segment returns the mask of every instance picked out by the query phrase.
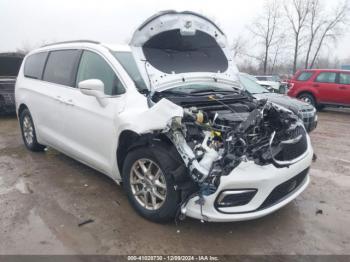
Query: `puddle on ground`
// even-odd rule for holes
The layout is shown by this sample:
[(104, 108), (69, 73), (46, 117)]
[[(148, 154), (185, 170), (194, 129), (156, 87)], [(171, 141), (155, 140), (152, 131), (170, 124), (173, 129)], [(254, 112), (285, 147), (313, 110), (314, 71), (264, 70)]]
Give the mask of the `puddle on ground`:
[(0, 195), (8, 194), (9, 193), (15, 190), (16, 190), (23, 194), (28, 194), (33, 193), (33, 191), (30, 187), (30, 184), (24, 181), (24, 179), (20, 178), (17, 181), (14, 185), (10, 186), (6, 185), (3, 179), (3, 178), (0, 177)]
[(15, 188), (20, 192), (23, 194), (26, 194), (33, 193), (32, 189), (30, 187), (29, 183), (25, 182), (22, 178), (20, 178), (15, 185)]

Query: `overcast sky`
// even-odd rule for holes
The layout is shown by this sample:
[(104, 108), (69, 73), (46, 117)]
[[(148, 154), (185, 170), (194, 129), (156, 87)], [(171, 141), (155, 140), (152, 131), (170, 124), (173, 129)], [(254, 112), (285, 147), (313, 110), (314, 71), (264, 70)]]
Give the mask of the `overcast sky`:
[[(78, 39), (89, 39), (109, 43), (127, 43), (136, 27), (152, 14), (161, 10), (174, 9), (180, 11), (187, 10), (199, 12), (215, 20), (227, 35), (230, 41), (238, 35), (247, 35), (247, 27), (261, 11), (263, 4), (262, 0), (178, 0), (126, 0), (122, 1), (116, 0), (0, 0), (0, 52), (13, 51), (17, 48), (26, 47), (36, 47), (44, 42), (48, 42)], [(350, 32), (340, 40), (335, 52), (340, 59), (350, 57)]]

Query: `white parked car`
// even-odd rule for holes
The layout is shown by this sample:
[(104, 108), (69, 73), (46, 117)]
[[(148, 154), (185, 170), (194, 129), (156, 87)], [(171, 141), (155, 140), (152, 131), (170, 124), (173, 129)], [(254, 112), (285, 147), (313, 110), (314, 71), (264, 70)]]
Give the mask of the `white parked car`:
[(281, 82), (280, 78), (277, 76), (255, 76), (257, 83), (267, 89), (271, 92), (280, 92)]
[(238, 72), (224, 34), (218, 26), (203, 16), (190, 12), (166, 11), (151, 17), (136, 30), (129, 46), (117, 46), (88, 41), (80, 41), (61, 43), (46, 46), (27, 54), (20, 70), (15, 90), (18, 115), (25, 145), (31, 151), (41, 151), (48, 145), (105, 174), (124, 186), (131, 204), (142, 216), (154, 221), (166, 221), (178, 215), (187, 216), (208, 221), (233, 221), (253, 219), (266, 215), (282, 207), (298, 196), (309, 184), (308, 172), (313, 155), (309, 137), (298, 117), (285, 108), (262, 100), (258, 101), (240, 89), (237, 76)]

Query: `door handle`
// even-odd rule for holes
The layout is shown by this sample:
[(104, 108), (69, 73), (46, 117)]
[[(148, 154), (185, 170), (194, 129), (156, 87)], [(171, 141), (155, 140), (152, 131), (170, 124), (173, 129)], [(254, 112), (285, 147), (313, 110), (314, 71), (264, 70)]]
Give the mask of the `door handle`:
[(344, 90), (348, 89), (347, 88), (346, 86), (340, 86), (339, 89)]
[(61, 103), (63, 103), (67, 105), (74, 106), (74, 103), (72, 99), (65, 100), (60, 96), (56, 96), (55, 100)]
[(313, 84), (313, 87), (319, 87), (319, 85), (317, 84)]
[(65, 103), (64, 102), (61, 96), (57, 96), (56, 95), (55, 100), (61, 103)]
[(67, 105), (74, 106), (74, 103), (72, 99), (69, 99), (65, 102)]

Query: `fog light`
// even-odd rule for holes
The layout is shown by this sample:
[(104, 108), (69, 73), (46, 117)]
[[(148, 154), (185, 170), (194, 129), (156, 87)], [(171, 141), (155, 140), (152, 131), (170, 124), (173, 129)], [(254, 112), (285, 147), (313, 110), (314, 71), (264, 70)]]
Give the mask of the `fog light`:
[(232, 190), (222, 191), (218, 197), (216, 201), (216, 206), (219, 207), (229, 207), (242, 206), (248, 204), (258, 191), (255, 189), (244, 189), (242, 190)]

